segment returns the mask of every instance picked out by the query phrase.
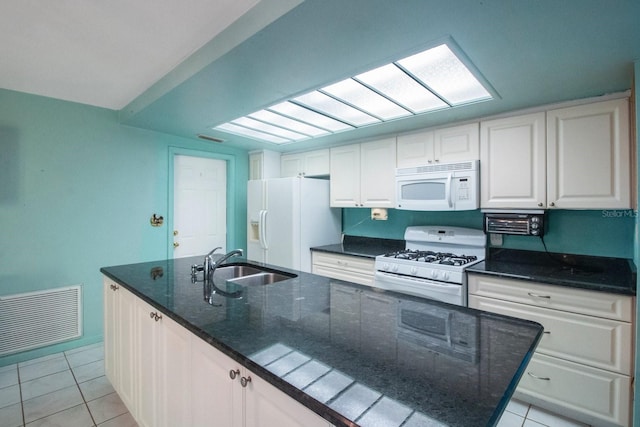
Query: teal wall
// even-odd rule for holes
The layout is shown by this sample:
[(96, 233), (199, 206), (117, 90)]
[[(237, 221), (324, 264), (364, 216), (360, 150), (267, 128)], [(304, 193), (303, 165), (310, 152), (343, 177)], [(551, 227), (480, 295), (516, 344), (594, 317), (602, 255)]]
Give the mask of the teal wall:
[[(583, 211), (573, 210), (559, 210), (557, 211), (548, 211), (547, 218), (548, 227), (544, 240), (549, 251), (563, 253), (628, 258), (634, 258), (634, 231), (637, 219), (634, 211), (628, 210)], [(482, 229), (483, 225), (483, 216), (480, 210), (453, 212), (419, 212), (388, 209), (388, 221), (375, 221), (370, 219), (370, 209), (343, 209), (343, 233), (349, 235), (397, 239), (403, 239), (404, 230), (407, 226), (418, 225), (451, 225)], [(503, 247), (518, 249), (544, 251), (541, 240), (535, 237), (515, 236), (504, 236)]]
[[(246, 181), (248, 177), (248, 156), (245, 151), (227, 148), (223, 145), (188, 139), (119, 125), (114, 111), (0, 89), (0, 257), (0, 296), (79, 284), (83, 285), (83, 318), (84, 334), (81, 339), (15, 355), (0, 358), (0, 366), (102, 340), (102, 286), (99, 267), (166, 258), (170, 242), (168, 224), (157, 228), (151, 227), (149, 220), (153, 212), (170, 220), (168, 200), (170, 152), (189, 150), (210, 152), (232, 163), (229, 193), (233, 195), (229, 209), (231, 218), (246, 218)], [(244, 247), (246, 242), (245, 221), (230, 221), (229, 246)]]

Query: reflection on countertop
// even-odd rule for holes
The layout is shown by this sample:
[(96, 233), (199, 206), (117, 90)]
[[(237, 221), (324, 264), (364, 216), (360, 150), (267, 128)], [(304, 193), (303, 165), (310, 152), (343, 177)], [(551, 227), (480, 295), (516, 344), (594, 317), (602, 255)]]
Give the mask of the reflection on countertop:
[[(434, 425), (457, 426), (494, 426), (509, 400), (542, 334), (542, 327), (536, 323), (375, 289), (306, 273), (281, 269), (299, 276), (281, 282), (259, 286), (242, 286), (235, 282), (215, 283), (222, 292), (209, 293), (210, 301), (203, 298), (203, 283), (191, 281), (191, 265), (200, 258), (179, 259), (103, 268), (102, 272), (218, 349), (336, 425), (363, 425), (400, 426), (429, 421)], [(149, 274), (162, 268), (164, 275)], [(231, 298), (241, 290), (242, 298)]]

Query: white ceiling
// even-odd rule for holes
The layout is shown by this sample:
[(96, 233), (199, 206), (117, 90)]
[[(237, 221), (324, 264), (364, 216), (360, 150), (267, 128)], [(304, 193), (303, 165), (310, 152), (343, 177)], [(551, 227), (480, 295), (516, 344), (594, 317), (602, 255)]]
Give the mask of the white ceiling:
[(208, 42), (258, 3), (258, 0), (129, 0), (3, 0), (0, 4), (0, 87), (8, 89), (118, 110), (128, 104), (198, 49)]
[[(533, 1), (485, 0), (195, 0), (0, 0), (0, 88), (9, 89), (118, 110), (119, 123), (193, 139), (200, 133), (225, 140), (223, 144), (249, 150), (266, 148), (284, 152), (319, 148), (494, 115), (542, 105), (624, 91), (632, 87), (635, 61), (640, 61), (640, 0), (537, 0)], [(216, 126), (433, 46), (444, 40), (452, 40), (498, 95), (488, 101), (400, 119), (296, 143), (279, 146), (213, 130)]]

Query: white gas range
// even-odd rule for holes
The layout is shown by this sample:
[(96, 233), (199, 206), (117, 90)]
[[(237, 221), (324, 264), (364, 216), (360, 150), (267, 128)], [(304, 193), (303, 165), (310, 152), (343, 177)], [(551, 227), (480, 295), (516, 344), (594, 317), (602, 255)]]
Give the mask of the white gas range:
[(405, 250), (377, 256), (375, 260), (375, 278), (373, 286), (380, 288), (432, 299), (463, 306), (467, 306), (467, 296), (465, 268), (484, 260), (486, 241), (484, 231), (459, 227), (437, 226), (411, 226), (405, 230)]

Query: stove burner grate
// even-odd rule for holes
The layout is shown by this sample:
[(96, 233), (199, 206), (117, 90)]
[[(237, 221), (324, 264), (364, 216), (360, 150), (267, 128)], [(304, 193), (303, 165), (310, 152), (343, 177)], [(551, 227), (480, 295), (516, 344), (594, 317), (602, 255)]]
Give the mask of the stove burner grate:
[(408, 260), (412, 260), (419, 262), (438, 264), (456, 266), (461, 266), (477, 260), (477, 256), (463, 254), (459, 255), (451, 253), (415, 250), (402, 250), (386, 254), (383, 256), (385, 257)]

